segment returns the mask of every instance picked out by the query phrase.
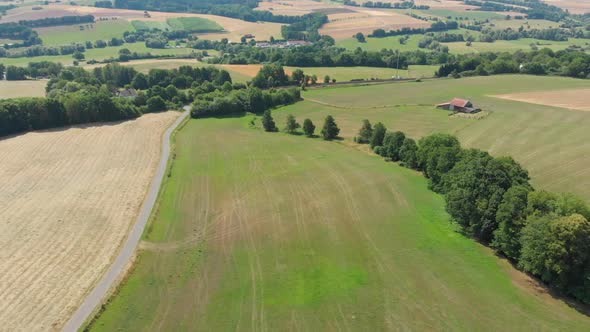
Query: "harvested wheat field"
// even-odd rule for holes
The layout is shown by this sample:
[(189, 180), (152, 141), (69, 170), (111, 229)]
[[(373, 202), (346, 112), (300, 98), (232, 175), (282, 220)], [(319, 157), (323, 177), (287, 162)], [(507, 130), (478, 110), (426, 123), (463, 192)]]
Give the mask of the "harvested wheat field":
[(414, 18), (409, 16), (386, 10), (354, 9), (354, 12), (338, 13), (329, 15), (329, 22), (320, 29), (320, 33), (332, 36), (336, 40), (351, 38), (354, 35), (359, 32), (370, 34), (376, 29), (393, 30), (398, 30), (405, 27), (414, 28), (430, 27), (431, 23)]
[(133, 121), (88, 125), (28, 133), (0, 140), (0, 184), (0, 272), (0, 323), (4, 331), (38, 331), (59, 330), (101, 276), (117, 253), (135, 219), (160, 158), (160, 142), (164, 132), (180, 114), (175, 112), (145, 115)]
[(568, 9), (571, 13), (578, 14), (590, 13), (590, 1), (586, 0), (544, 0), (549, 4), (557, 6), (564, 9)]
[(0, 80), (0, 99), (5, 98), (32, 97), (41, 97), (45, 96), (45, 87), (48, 81), (44, 80), (38, 80), (16, 81), (8, 81)]
[(509, 94), (495, 95), (493, 97), (509, 100), (556, 107), (584, 111), (590, 111), (590, 88), (585, 88), (581, 89), (557, 90)]

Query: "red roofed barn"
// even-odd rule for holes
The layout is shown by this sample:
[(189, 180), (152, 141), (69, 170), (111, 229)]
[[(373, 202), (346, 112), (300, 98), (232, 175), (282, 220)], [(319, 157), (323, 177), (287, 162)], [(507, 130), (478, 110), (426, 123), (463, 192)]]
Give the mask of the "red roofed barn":
[(458, 98), (454, 98), (454, 99), (447, 103), (444, 103), (436, 105), (437, 108), (448, 110), (465, 113), (477, 113), (477, 112), (481, 111), (481, 109), (474, 107), (471, 101), (463, 99)]

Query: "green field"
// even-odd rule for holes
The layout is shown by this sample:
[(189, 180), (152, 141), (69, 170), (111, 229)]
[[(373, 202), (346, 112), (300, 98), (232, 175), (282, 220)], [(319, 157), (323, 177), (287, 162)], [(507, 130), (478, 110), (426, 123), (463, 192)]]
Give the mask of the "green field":
[(437, 16), (443, 18), (450, 18), (454, 20), (466, 20), (464, 19), (474, 20), (497, 19), (495, 20), (504, 19), (506, 15), (500, 14), (494, 12), (482, 11), (455, 11), (447, 9), (428, 9), (430, 10), (414, 11), (421, 16), (427, 17), (432, 16)]
[(223, 27), (211, 20), (198, 17), (181, 17), (177, 18), (173, 18), (169, 19), (165, 22), (133, 20), (132, 23), (136, 30), (144, 30), (157, 29), (165, 31), (168, 30), (184, 30), (194, 32), (216, 32), (223, 31)]
[(135, 29), (129, 21), (123, 20), (111, 20), (107, 21), (98, 21), (92, 24), (82, 24), (85, 30), (80, 30), (80, 25), (62, 26), (35, 29), (37, 30), (42, 40), (44, 45), (51, 46), (71, 44), (76, 42), (80, 42), (102, 40), (109, 40), (115, 37), (118, 38), (122, 38), (125, 31), (134, 31)]
[[(304, 94), (305, 101), (284, 108), (276, 113), (279, 124), (283, 122), (286, 114), (291, 113), (301, 119), (308, 117), (317, 123), (329, 114), (334, 116), (342, 129), (341, 135), (349, 141), (356, 134), (363, 118), (374, 122), (381, 121), (391, 130), (401, 130), (413, 137), (419, 137), (436, 132), (445, 132), (457, 135), (465, 146), (481, 148), (495, 155), (510, 155), (529, 169), (534, 185), (557, 192), (574, 192), (590, 202), (590, 184), (579, 180), (590, 176), (590, 134), (587, 129), (590, 125), (590, 112), (577, 111), (498, 99), (490, 95), (530, 91), (543, 91), (573, 88), (590, 88), (589, 81), (565, 78), (508, 75), (501, 76), (425, 81), (421, 83), (403, 83), (356, 87), (309, 89)], [(490, 114), (479, 120), (448, 116), (447, 112), (435, 109), (432, 105), (447, 101), (454, 97), (468, 98)]]
[[(518, 280), (522, 277), (488, 250), (456, 232), (444, 209), (443, 198), (427, 190), (426, 181), (420, 174), (384, 161), (347, 145), (249, 128), (250, 117), (234, 118), (191, 120), (176, 136), (176, 152), (170, 175), (164, 185), (155, 217), (146, 231), (133, 272), (91, 328), (96, 331), (170, 331), (289, 330), (312, 331), (337, 330), (353, 331), (420, 330), (428, 331), (575, 330), (587, 330), (590, 319), (547, 295), (540, 295)], [(297, 116), (316, 115), (324, 111), (298, 106), (276, 112), (284, 114), (297, 108)], [(338, 120), (345, 117), (343, 112), (334, 112)]]
[[(189, 48), (151, 49), (153, 48), (147, 48), (143, 42), (138, 42), (134, 43), (127, 43), (120, 46), (112, 47), (88, 49), (84, 53), (87, 61), (93, 59), (99, 61), (113, 57), (117, 58), (119, 50), (125, 48), (129, 49), (131, 52), (148, 53), (148, 52), (154, 55), (188, 55), (194, 52), (194, 50)], [(58, 62), (71, 65), (74, 59), (73, 59), (72, 55), (61, 55), (57, 56), (46, 56), (32, 57), (10, 58), (1, 58), (0, 63), (7, 65), (27, 66), (28, 62), (36, 62), (45, 61)]]
[(490, 52), (515, 52), (520, 50), (531, 51), (531, 44), (536, 44), (539, 49), (545, 48), (549, 48), (555, 51), (567, 49), (569, 45), (576, 45), (586, 47), (590, 46), (590, 40), (584, 39), (571, 38), (567, 41), (551, 41), (528, 38), (523, 38), (523, 39), (508, 41), (502, 40), (498, 40), (492, 43), (477, 42), (473, 42), (471, 46), (467, 46), (465, 42), (444, 43), (444, 45), (448, 46), (451, 53), (455, 53), (462, 54), (467, 53)]
[[(424, 66), (416, 65), (414, 66), (409, 66), (409, 70), (399, 70), (391, 68), (365, 67), (305, 67), (301, 68), (306, 75), (316, 75), (318, 78), (318, 82), (323, 82), (323, 78), (327, 75), (335, 79), (339, 82), (349, 81), (359, 79), (369, 80), (372, 79), (389, 79), (395, 76), (399, 76), (405, 78), (414, 78), (433, 77), (436, 70), (438, 70), (439, 66)], [(292, 71), (299, 67), (286, 67), (285, 69)]]

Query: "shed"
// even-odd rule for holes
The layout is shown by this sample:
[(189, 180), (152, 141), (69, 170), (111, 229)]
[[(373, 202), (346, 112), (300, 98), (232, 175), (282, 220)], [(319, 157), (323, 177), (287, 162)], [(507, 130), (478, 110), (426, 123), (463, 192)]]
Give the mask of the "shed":
[(476, 113), (482, 110), (476, 107), (475, 108), (471, 101), (464, 99), (458, 98), (454, 98), (449, 102), (436, 105), (437, 108), (454, 111), (464, 113)]

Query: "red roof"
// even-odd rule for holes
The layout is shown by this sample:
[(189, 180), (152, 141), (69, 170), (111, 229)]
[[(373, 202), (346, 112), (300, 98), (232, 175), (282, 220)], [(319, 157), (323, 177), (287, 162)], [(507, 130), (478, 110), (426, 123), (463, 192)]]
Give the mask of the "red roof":
[(467, 107), (468, 103), (469, 105), (469, 100), (466, 100), (458, 98), (454, 98), (450, 103), (452, 105), (456, 107)]

